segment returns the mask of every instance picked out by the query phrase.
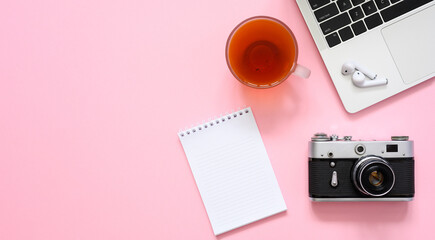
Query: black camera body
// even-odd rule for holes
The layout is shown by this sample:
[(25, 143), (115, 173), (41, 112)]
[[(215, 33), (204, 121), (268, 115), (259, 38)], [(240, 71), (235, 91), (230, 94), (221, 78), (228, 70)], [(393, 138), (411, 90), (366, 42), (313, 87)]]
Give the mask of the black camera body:
[(411, 201), (414, 196), (414, 164), (413, 141), (409, 141), (407, 136), (393, 136), (390, 141), (352, 141), (352, 136), (347, 136), (340, 138), (335, 135), (329, 136), (323, 133), (319, 133), (314, 135), (309, 143), (309, 195), (312, 201)]

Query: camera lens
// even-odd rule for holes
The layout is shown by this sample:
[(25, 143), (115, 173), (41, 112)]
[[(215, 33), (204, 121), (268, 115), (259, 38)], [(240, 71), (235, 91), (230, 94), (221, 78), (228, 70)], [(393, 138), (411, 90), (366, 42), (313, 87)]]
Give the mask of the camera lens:
[(376, 156), (366, 156), (361, 158), (356, 162), (352, 171), (352, 179), (355, 186), (361, 193), (371, 196), (375, 197), (379, 197), (384, 195), (391, 191), (394, 185), (395, 181), (395, 177), (394, 172), (388, 162), (380, 157)]
[(371, 184), (376, 187), (381, 185), (382, 184), (384, 179), (383, 174), (379, 171), (380, 172), (376, 171), (374, 171), (370, 173), (369, 180), (370, 184)]

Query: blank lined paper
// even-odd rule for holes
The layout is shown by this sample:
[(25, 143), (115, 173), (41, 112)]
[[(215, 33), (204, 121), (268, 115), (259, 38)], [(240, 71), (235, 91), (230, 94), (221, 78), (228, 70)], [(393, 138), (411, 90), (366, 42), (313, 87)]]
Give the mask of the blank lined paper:
[(224, 116), (209, 122), (179, 133), (179, 137), (185, 152), (214, 232), (217, 235), (264, 218), (286, 210), (286, 206), (280, 190), (254, 118), (251, 108), (247, 108)]

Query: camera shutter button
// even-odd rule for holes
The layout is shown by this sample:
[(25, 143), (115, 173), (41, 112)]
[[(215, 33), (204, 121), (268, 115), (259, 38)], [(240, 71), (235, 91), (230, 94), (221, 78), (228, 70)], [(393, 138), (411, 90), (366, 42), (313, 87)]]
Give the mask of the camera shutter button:
[(334, 170), (332, 174), (331, 185), (333, 187), (337, 187), (338, 185), (338, 181), (337, 172), (335, 171)]

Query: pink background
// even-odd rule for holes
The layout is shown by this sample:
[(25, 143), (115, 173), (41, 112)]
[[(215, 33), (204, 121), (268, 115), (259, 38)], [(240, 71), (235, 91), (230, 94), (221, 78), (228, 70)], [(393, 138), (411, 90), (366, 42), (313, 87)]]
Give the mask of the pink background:
[[(294, 0), (151, 1), (127, 0), (79, 0), (3, 1), (0, 7), (0, 239), (215, 239), (186, 158), (176, 133), (179, 129), (190, 126), (210, 117), (245, 106), (251, 105), (289, 211), (222, 235), (217, 239), (417, 239), (435, 239), (433, 219), (435, 215), (434, 160), (434, 83), (430, 80), (361, 112), (352, 115), (345, 112)], [(416, 197), (412, 203), (311, 203), (308, 198), (307, 173), (307, 141), (317, 130), (368, 139), (387, 139), (392, 135), (409, 135), (415, 142), (416, 174)], [(312, 70), (311, 78), (305, 80), (294, 77), (276, 88), (265, 90), (250, 89), (237, 82), (227, 69), (224, 52), (226, 38), (234, 26), (244, 19), (256, 15), (269, 15), (282, 20), (294, 31), (300, 47), (299, 62)]]

